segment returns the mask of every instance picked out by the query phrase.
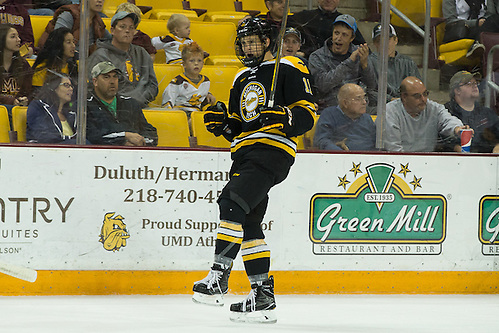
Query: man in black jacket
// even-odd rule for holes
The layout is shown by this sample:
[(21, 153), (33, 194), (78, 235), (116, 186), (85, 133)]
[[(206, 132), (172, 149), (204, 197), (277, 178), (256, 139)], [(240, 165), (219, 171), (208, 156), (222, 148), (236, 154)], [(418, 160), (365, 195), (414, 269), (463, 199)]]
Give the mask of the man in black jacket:
[(142, 111), (141, 104), (132, 98), (118, 95), (118, 79), (121, 74), (119, 70), (111, 62), (100, 62), (93, 67), (91, 73), (93, 88), (87, 101), (87, 138), (92, 144), (113, 145), (138, 146), (156, 146), (158, 141), (157, 132), (155, 127), (148, 123)]

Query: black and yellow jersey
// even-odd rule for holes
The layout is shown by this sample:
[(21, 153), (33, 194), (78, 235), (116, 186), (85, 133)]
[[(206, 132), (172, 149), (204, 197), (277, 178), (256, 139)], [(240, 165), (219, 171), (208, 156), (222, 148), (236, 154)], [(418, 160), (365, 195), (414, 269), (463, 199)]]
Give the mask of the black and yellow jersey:
[(231, 145), (231, 151), (234, 157), (248, 148), (256, 145), (260, 146), (281, 149), (293, 157), (296, 155), (297, 137), (312, 128), (314, 121), (315, 108), (310, 83), (310, 74), (307, 68), (299, 58), (291, 56), (281, 58), (274, 101), (274, 105), (286, 106), (292, 111), (295, 125), (292, 133), (286, 134), (277, 129), (262, 131), (262, 126), (260, 122), (260, 107), (267, 106), (271, 88), (274, 69), (275, 60), (266, 61), (256, 67), (246, 68), (241, 69), (236, 75), (230, 92), (229, 109), (229, 124), (234, 138)]

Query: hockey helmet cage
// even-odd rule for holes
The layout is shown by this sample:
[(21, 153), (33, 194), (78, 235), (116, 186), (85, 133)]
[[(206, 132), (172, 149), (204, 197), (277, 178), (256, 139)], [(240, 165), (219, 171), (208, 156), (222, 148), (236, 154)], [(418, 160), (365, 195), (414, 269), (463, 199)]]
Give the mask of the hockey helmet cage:
[(271, 39), (271, 28), (268, 22), (259, 18), (254, 17), (250, 17), (242, 22), (237, 29), (237, 36), (235, 42), (235, 46), (236, 54), (239, 59), (245, 66), (249, 67), (253, 67), (257, 66), (262, 63), (266, 52), (271, 48), (271, 43), (266, 47), (263, 50), (260, 55), (246, 54), (244, 53), (242, 48), (241, 39), (246, 36), (250, 36), (255, 35), (259, 37), (263, 47), (266, 39)]

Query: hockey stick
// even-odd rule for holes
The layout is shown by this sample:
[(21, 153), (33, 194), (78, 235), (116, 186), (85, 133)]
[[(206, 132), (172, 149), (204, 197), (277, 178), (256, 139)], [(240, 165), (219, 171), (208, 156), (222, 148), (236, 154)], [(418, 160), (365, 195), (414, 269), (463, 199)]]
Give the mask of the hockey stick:
[(275, 92), (277, 84), (277, 80), (280, 64), (282, 48), (283, 40), (286, 28), (289, 8), (289, 0), (285, 0), (284, 10), (284, 14), (281, 23), (280, 31), (278, 37), (277, 41), (278, 45), (277, 55), (275, 59), (275, 64), (273, 73), (271, 89), (268, 102), (267, 107), (271, 108), (274, 106)]
[(8, 263), (1, 261), (0, 262), (0, 272), (7, 275), (30, 282), (35, 282), (37, 278), (37, 271), (29, 268)]

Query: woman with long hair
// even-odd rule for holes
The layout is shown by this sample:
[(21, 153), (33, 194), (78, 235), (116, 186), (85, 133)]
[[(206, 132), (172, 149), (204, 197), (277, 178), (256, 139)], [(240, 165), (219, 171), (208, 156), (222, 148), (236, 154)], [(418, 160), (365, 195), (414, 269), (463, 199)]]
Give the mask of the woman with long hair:
[(32, 91), (32, 70), (28, 63), (20, 54), (21, 40), (17, 31), (14, 27), (8, 24), (0, 24), (0, 85), (1, 89), (0, 96), (0, 104), (6, 105), (9, 110), (14, 106), (27, 106), (30, 100)]
[(71, 32), (68, 28), (59, 28), (51, 32), (44, 46), (39, 52), (37, 57), (33, 65), (34, 74), (33, 77), (33, 86), (38, 90), (43, 85), (46, 78), (50, 73), (48, 70), (59, 73), (67, 74), (74, 82), (77, 82), (78, 68), (75, 58), (75, 46), (73, 34)]
[(70, 78), (66, 75), (53, 72), (54, 75), (48, 76), (46, 82), (39, 91), (36, 98), (29, 104), (27, 112), (27, 124), (26, 137), (29, 142), (46, 143), (76, 144), (76, 113), (71, 108), (72, 105), (73, 85)]

